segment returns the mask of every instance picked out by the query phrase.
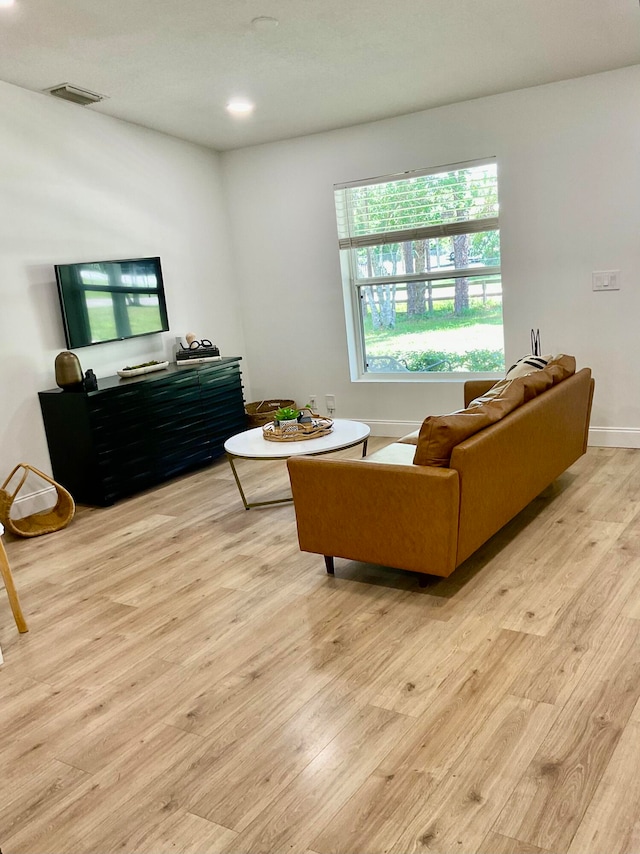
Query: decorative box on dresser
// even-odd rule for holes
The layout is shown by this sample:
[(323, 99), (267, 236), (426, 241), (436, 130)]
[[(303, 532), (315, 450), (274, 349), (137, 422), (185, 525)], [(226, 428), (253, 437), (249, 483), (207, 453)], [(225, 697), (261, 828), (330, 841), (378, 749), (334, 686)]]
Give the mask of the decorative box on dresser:
[(225, 440), (246, 427), (239, 357), (228, 357), (217, 361), (189, 367), (170, 366), (165, 370), (125, 379), (116, 376), (99, 379), (97, 391), (75, 392), (53, 389), (40, 392), (39, 397), (54, 478), (70, 491), (76, 501), (81, 503), (105, 505), (212, 461), (224, 453)]

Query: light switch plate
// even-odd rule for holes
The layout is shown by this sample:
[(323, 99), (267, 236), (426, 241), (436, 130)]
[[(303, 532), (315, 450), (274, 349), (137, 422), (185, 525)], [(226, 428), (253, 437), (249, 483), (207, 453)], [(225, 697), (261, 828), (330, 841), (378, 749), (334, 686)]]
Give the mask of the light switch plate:
[(593, 291), (603, 291), (620, 290), (620, 270), (611, 270), (609, 271), (596, 271), (592, 272), (592, 287)]

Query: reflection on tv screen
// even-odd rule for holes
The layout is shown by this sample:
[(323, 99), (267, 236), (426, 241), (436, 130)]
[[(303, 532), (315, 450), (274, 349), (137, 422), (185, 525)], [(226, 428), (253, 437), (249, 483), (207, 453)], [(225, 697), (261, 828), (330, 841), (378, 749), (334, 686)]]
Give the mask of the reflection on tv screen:
[(56, 266), (56, 272), (68, 346), (74, 347), (144, 335), (167, 330), (168, 326), (163, 284), (159, 258), (149, 258), (124, 261), (95, 262)]

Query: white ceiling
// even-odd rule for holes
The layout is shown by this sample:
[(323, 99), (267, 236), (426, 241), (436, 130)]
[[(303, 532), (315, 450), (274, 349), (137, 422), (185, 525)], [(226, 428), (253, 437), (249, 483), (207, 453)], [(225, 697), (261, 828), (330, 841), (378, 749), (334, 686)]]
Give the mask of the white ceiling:
[[(91, 107), (68, 106), (97, 111), (222, 150), (328, 130), (483, 96), (619, 68), (640, 63), (640, 8), (638, 0), (332, 0), (70, 0), (16, 0), (13, 8), (0, 8), (0, 79), (38, 92), (64, 82), (109, 96), (107, 100)], [(249, 118), (235, 119), (224, 110), (229, 98), (242, 95), (255, 102), (256, 110)], [(265, 30), (250, 24), (257, 15), (277, 17), (280, 26)]]

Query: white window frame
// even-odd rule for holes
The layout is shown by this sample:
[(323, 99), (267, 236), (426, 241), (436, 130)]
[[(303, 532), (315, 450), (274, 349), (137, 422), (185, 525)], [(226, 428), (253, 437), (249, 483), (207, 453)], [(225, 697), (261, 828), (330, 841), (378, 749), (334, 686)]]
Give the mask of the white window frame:
[[(499, 372), (447, 372), (443, 371), (431, 372), (410, 371), (406, 372), (375, 372), (366, 370), (363, 319), (360, 302), (360, 290), (364, 281), (358, 277), (354, 253), (349, 250), (358, 246), (374, 245), (373, 241), (358, 237), (349, 239), (339, 238), (339, 250), (350, 374), (352, 381), (369, 383), (444, 382), (463, 382), (470, 379), (496, 379), (503, 375)], [(499, 216), (477, 220), (470, 220), (441, 227), (433, 226), (389, 233), (395, 243), (429, 236), (433, 237), (500, 229)], [(456, 170), (497, 163), (497, 158), (493, 156), (479, 159), (386, 176), (334, 185), (334, 191)], [(478, 268), (468, 267), (367, 279), (366, 284), (386, 284), (429, 281), (458, 278), (466, 275), (471, 278), (478, 276)], [(501, 265), (482, 267), (482, 275), (499, 275), (502, 279)], [(379, 243), (379, 234), (374, 242)]]

